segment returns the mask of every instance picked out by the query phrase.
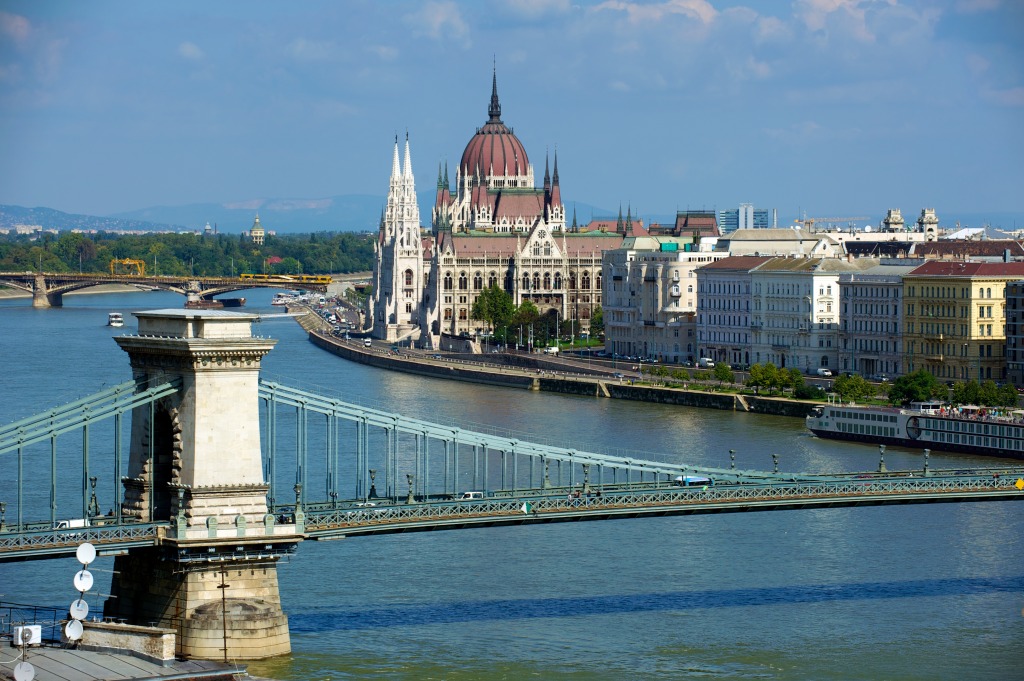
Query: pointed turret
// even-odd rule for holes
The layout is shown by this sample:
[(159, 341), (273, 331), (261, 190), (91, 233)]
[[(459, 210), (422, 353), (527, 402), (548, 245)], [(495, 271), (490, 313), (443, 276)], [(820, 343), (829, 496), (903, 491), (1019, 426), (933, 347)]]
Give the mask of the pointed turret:
[(401, 173), (399, 162), (399, 158), (398, 137), (396, 133), (393, 154), (393, 160), (391, 176), (392, 181), (398, 178)]
[(617, 222), (616, 231), (618, 233), (624, 233), (623, 218), (621, 208), (621, 204), (620, 204)]
[(550, 203), (553, 207), (560, 208), (562, 203), (560, 193), (557, 157), (557, 147), (554, 153), (554, 166), (552, 182), (551, 197)]
[(408, 131), (406, 135), (403, 168), (403, 177), (410, 178), (412, 177), (412, 170), (410, 149)]

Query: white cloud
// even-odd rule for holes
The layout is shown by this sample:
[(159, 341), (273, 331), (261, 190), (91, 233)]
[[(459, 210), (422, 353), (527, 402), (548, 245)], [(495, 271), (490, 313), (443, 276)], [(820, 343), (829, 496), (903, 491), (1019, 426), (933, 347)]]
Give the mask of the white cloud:
[(370, 53), (376, 56), (383, 61), (390, 62), (395, 62), (398, 58), (400, 53), (397, 47), (385, 45), (372, 45), (367, 48)]
[(791, 29), (786, 23), (775, 17), (759, 17), (755, 23), (754, 32), (754, 41), (759, 44), (772, 43), (787, 43), (791, 41), (793, 33)]
[(567, 13), (573, 8), (570, 0), (505, 0), (504, 9), (514, 15), (533, 20), (546, 16)]
[(302, 38), (297, 38), (288, 45), (288, 53), (294, 58), (301, 61), (322, 61), (330, 58), (334, 51), (334, 44), (326, 41), (313, 41)]
[(177, 51), (180, 56), (188, 60), (197, 61), (203, 59), (205, 55), (202, 49), (194, 43), (188, 42), (183, 42), (178, 47)]
[(18, 44), (24, 44), (28, 39), (32, 29), (29, 20), (25, 17), (4, 12), (0, 12), (0, 33), (6, 36)]
[(695, 19), (706, 25), (711, 24), (718, 15), (717, 11), (707, 0), (668, 0), (664, 2), (649, 4), (642, 4), (628, 0), (608, 0), (594, 7), (594, 11), (617, 11), (626, 12), (629, 22), (647, 24), (659, 22), (673, 15), (680, 15)]
[(990, 61), (980, 55), (971, 53), (967, 55), (965, 58), (967, 66), (972, 75), (977, 78), (988, 72), (991, 65)]
[(988, 100), (1004, 106), (1019, 107), (1024, 107), (1024, 87), (1015, 87), (1000, 90), (992, 89), (986, 89), (982, 91), (982, 95)]
[(435, 40), (454, 40), (459, 42), (465, 47), (469, 46), (469, 28), (456, 3), (450, 0), (427, 2), (421, 10), (405, 17), (406, 23), (411, 26), (414, 32), (419, 35), (424, 35)]
[(812, 31), (826, 31), (830, 25), (836, 25), (843, 28), (855, 37), (864, 41), (874, 41), (874, 36), (867, 28), (865, 16), (865, 9), (866, 3), (862, 0), (798, 0), (794, 6), (794, 15), (804, 23), (806, 27)]

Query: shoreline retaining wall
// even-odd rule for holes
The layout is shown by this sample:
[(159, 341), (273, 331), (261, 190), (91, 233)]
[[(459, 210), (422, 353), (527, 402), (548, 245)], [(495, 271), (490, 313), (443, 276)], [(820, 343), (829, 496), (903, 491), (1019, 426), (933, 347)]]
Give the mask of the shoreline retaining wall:
[[(421, 361), (412, 357), (385, 353), (378, 350), (369, 350), (360, 345), (348, 344), (338, 341), (303, 324), (311, 342), (329, 352), (349, 360), (371, 366), (429, 377), (532, 390), (536, 390), (588, 397), (602, 397), (704, 408), (803, 418), (808, 414), (815, 403), (796, 401), (784, 398), (732, 394), (644, 385), (634, 385), (616, 379), (559, 377), (543, 374), (533, 376), (502, 371), (501, 365), (469, 367)], [(535, 363), (528, 362), (516, 362), (520, 371)]]

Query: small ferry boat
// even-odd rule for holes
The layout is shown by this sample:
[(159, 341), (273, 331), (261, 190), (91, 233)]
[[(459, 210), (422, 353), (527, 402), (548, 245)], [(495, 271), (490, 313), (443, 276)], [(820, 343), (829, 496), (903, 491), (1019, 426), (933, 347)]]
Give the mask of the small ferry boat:
[(910, 403), (909, 407), (874, 407), (836, 404), (816, 405), (806, 419), (806, 427), (818, 437), (924, 449), (969, 453), (1008, 458), (1024, 459), (1024, 411), (972, 406), (955, 407), (936, 401)]
[(275, 294), (271, 302), (271, 305), (276, 306), (285, 306), (296, 301), (297, 297), (291, 293), (282, 293), (280, 292)]
[(122, 313), (116, 312), (112, 312), (108, 314), (108, 320), (107, 325), (113, 327), (122, 327), (124, 324), (123, 316)]

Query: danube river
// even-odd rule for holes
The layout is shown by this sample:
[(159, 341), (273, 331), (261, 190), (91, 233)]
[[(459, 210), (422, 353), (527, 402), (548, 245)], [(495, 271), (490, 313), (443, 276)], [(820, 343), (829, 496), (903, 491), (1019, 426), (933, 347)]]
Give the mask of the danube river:
[[(306, 543), (280, 568), (281, 594), (292, 632), (292, 656), (249, 664), (252, 673), (283, 680), (380, 678), (401, 679), (1024, 679), (1024, 503), (981, 503), (735, 514), (463, 530)], [(822, 441), (808, 435), (801, 420), (510, 390), (403, 375), (347, 362), (313, 347), (293, 319), (266, 319), (255, 330), (280, 341), (264, 362), (265, 372), (297, 387), (324, 386), (340, 395), (382, 404), (409, 416), (505, 428), (578, 447), (643, 450), (653, 459), (727, 468), (732, 448), (739, 467), (770, 469), (774, 452), (783, 471), (871, 470), (878, 466), (878, 450), (869, 446)], [(0, 300), (0, 355), (4, 362), (0, 423), (7, 423), (130, 378), (127, 358), (111, 337), (134, 330), (133, 310), (182, 306), (180, 295), (149, 293), (66, 296), (61, 309), (34, 310), (27, 299)], [(70, 581), (78, 565), (71, 559), (0, 565), (1, 599), (64, 607), (76, 596)], [(920, 467), (920, 453), (889, 448), (885, 462), (890, 469)], [(932, 467), (954, 467), (980, 459), (933, 453)], [(270, 291), (249, 291), (249, 311), (269, 311)], [(126, 326), (118, 331), (105, 326), (108, 311), (125, 312)], [(4, 474), (0, 500), (13, 501), (12, 476)], [(95, 565), (109, 570), (110, 558)]]

